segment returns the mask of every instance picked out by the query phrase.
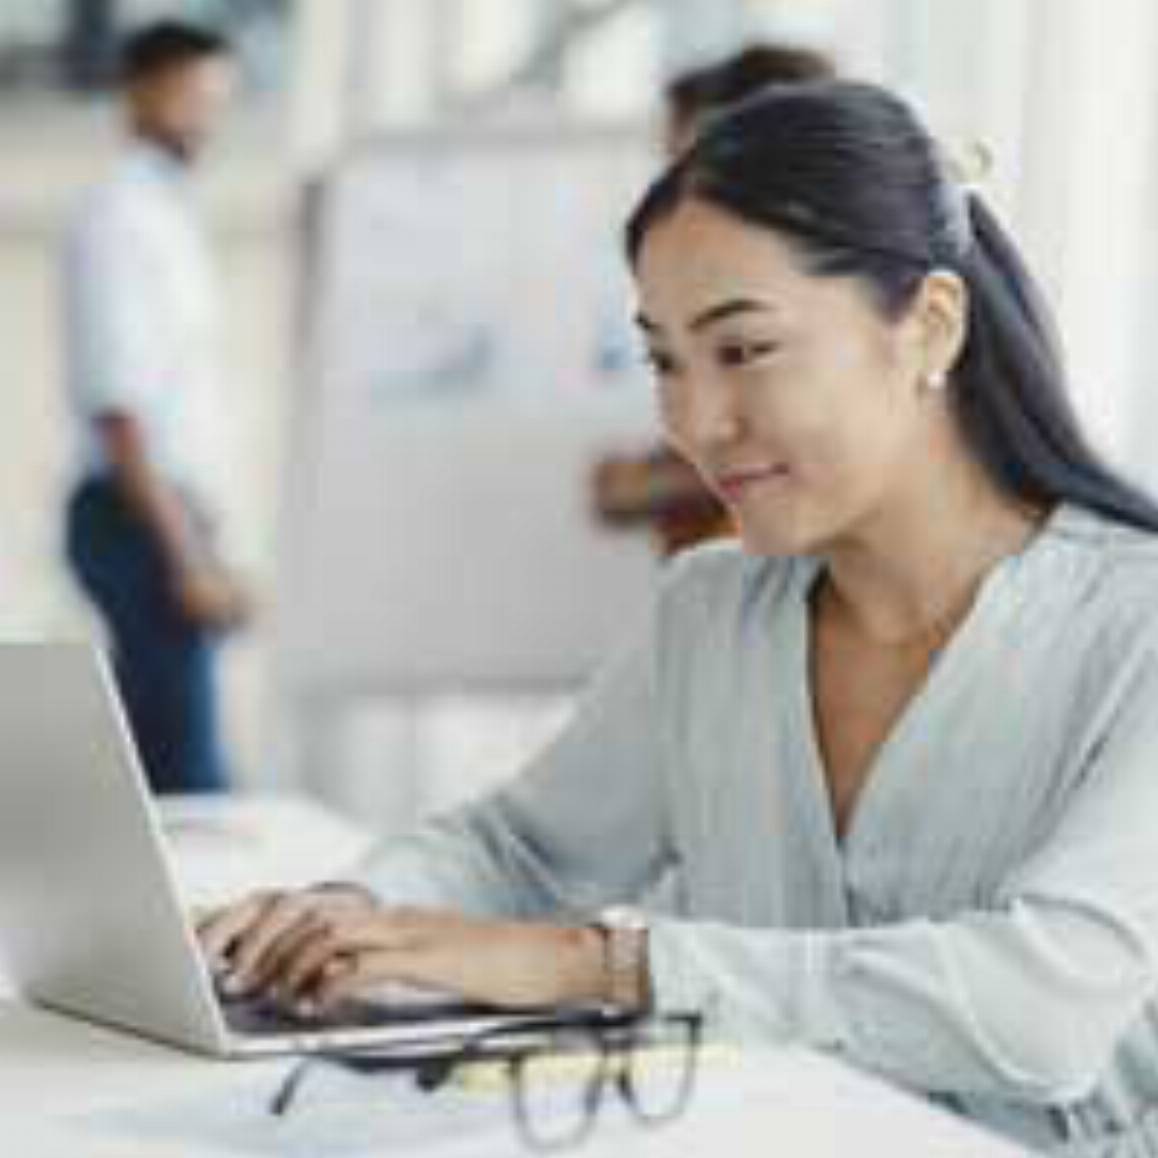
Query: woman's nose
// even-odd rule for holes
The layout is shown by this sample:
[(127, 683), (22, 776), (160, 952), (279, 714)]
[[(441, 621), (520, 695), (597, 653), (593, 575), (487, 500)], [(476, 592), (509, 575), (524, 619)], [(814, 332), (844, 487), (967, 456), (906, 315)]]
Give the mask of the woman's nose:
[(734, 441), (741, 431), (743, 425), (740, 405), (734, 390), (724, 383), (706, 382), (695, 386), (689, 391), (685, 411), (684, 434), (689, 441), (698, 447), (709, 448)]

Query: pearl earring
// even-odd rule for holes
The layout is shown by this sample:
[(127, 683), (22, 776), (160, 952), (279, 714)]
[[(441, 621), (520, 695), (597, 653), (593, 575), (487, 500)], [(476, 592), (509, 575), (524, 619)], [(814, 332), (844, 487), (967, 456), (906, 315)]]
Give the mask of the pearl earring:
[(945, 371), (930, 371), (925, 374), (924, 379), (924, 383), (927, 389), (931, 391), (938, 392), (945, 389), (947, 382)]

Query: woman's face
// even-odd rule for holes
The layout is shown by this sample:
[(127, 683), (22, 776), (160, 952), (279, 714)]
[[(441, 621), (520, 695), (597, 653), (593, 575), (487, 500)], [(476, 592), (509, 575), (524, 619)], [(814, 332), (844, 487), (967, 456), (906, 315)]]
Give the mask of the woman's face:
[(648, 232), (637, 260), (640, 321), (657, 374), (662, 416), (670, 443), (693, 464), (734, 513), (746, 549), (757, 554), (815, 553), (873, 515), (912, 474), (912, 457), (927, 433), (930, 391), (921, 387), (929, 370), (930, 343), (916, 307), (897, 320), (888, 320), (871, 299), (867, 286), (855, 279), (810, 274), (789, 242), (771, 230), (750, 225), (701, 201), (687, 200)]

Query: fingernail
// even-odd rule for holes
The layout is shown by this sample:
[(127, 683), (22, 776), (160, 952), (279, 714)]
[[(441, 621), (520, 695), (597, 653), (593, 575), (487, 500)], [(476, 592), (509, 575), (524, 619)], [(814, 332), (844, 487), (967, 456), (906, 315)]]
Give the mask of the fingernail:
[(245, 986), (243, 978), (239, 975), (235, 973), (225, 973), (221, 980), (221, 987), (224, 993), (230, 996), (236, 996), (241, 994), (244, 990)]

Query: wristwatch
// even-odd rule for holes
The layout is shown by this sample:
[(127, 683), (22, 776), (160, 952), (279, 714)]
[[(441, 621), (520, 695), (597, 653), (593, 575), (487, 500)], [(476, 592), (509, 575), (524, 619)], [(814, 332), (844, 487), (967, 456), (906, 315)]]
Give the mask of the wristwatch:
[(627, 905), (615, 905), (602, 909), (590, 924), (603, 935), (605, 988), (606, 998), (613, 1007), (640, 1011), (648, 1002), (647, 963), (648, 920), (642, 911)]

